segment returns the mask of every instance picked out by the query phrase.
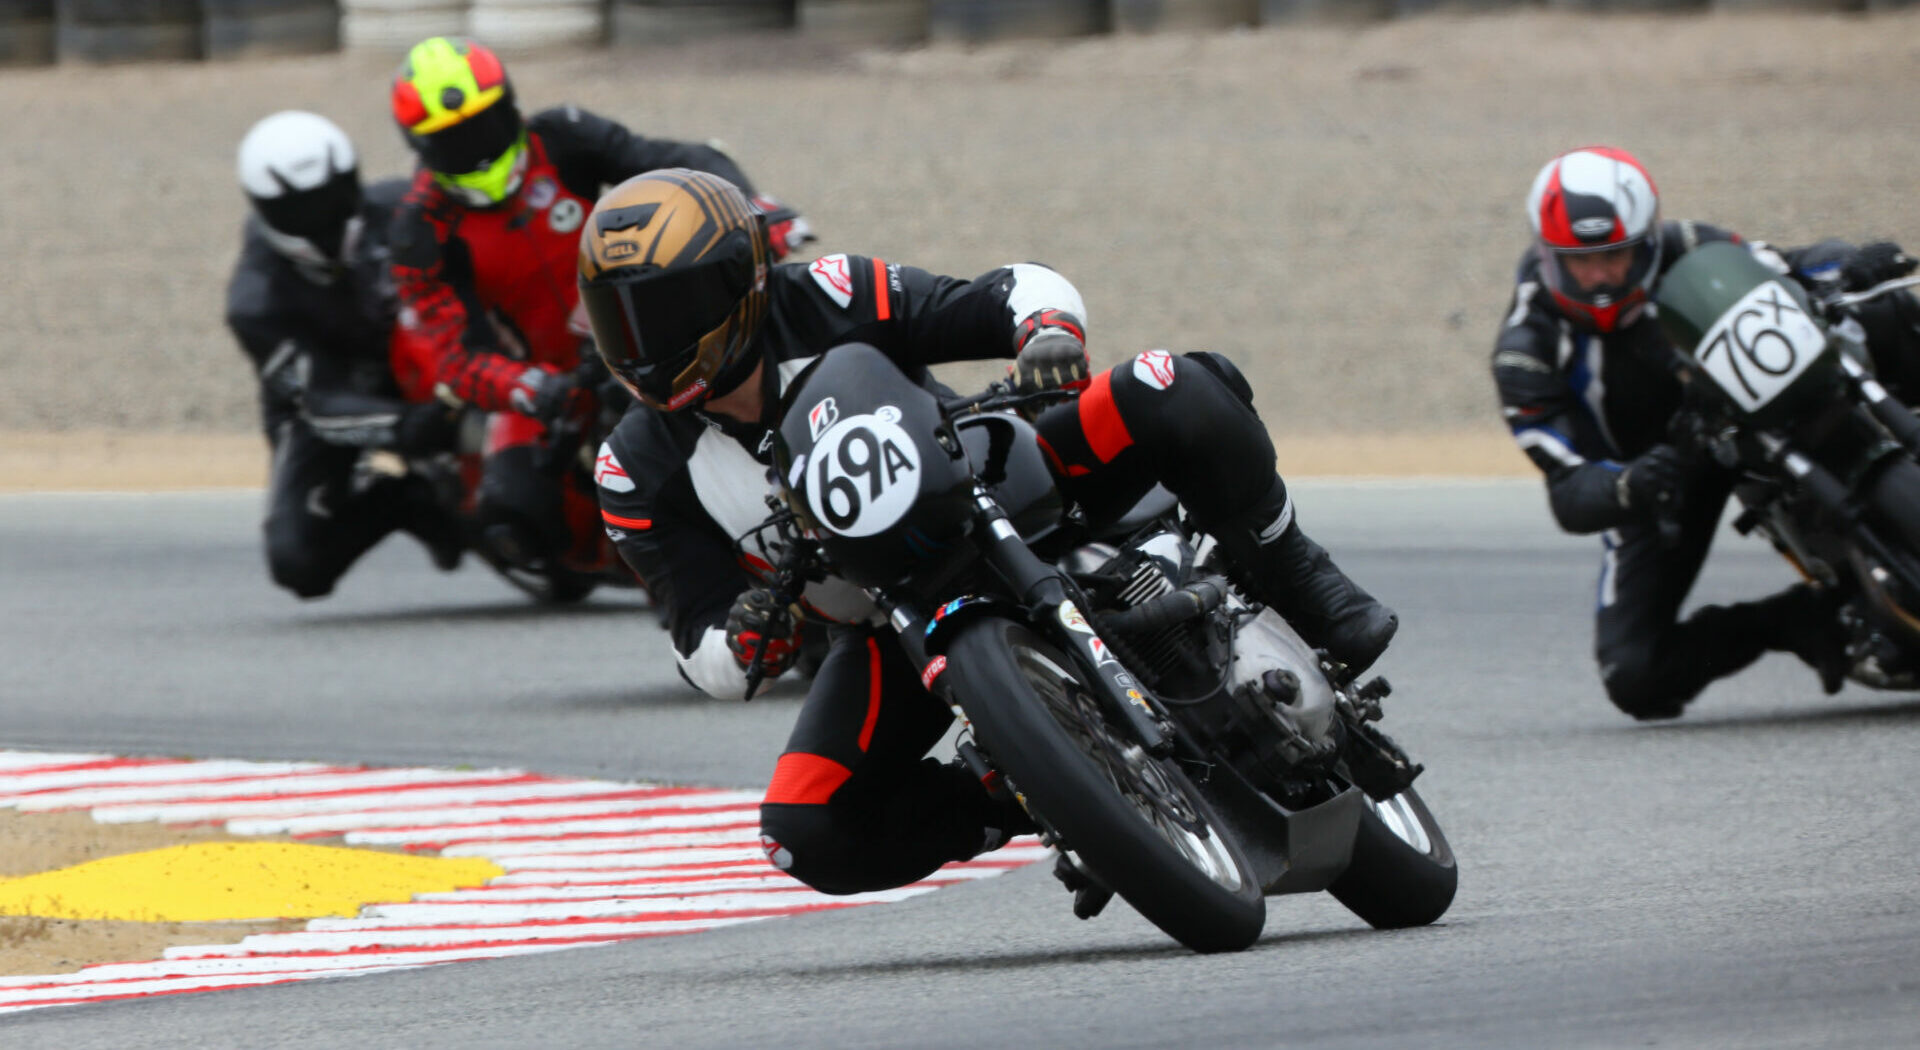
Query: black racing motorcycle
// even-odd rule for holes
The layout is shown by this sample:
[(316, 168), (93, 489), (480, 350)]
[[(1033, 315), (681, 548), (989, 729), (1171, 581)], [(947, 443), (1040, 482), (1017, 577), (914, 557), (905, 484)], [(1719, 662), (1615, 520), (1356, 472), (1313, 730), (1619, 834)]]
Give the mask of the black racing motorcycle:
[(1326, 890), (1374, 927), (1431, 924), (1449, 908), (1458, 882), (1453, 853), (1413, 783), (1422, 768), (1376, 726), (1389, 685), (1379, 677), (1362, 684), (1233, 583), (1233, 569), (1162, 488), (1118, 520), (1098, 521), (1063, 503), (1030, 424), (1009, 410), (1035, 402), (998, 386), (977, 397), (941, 401), (869, 346), (851, 343), (824, 354), (788, 387), (776, 441), (776, 513), (761, 528), (775, 530), (775, 587), (789, 596), (830, 572), (860, 586), (878, 603), (929, 690), (953, 708), (963, 727), (958, 754), (993, 792), (1018, 799), (1059, 854), (1054, 871), (1075, 893), (1075, 913), (1090, 918), (1116, 893), (1172, 937), (1198, 951), (1243, 950), (1262, 932), (1266, 895)]
[(1674, 434), (1683, 452), (1709, 458), (1738, 473), (1734, 491), (1743, 508), (1733, 524), (1738, 531), (1763, 535), (1806, 579), (1845, 596), (1839, 615), (1849, 634), (1850, 678), (1872, 688), (1920, 688), (1920, 427), (1920, 421), (1873, 377), (1861, 327), (1848, 311), (1863, 301), (1920, 283), (1920, 278), (1900, 278), (1858, 293), (1818, 297), (1763, 264), (1741, 245), (1709, 243), (1682, 256), (1662, 279), (1656, 300), (1659, 321), (1675, 349), (1672, 364), (1686, 391)]

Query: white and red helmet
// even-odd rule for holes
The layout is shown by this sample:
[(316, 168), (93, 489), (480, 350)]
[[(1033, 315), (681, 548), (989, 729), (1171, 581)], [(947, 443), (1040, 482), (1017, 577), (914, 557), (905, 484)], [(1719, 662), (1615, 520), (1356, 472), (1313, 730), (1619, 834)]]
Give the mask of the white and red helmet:
[[(1649, 173), (1637, 159), (1624, 150), (1600, 145), (1572, 150), (1549, 161), (1535, 178), (1528, 199), (1528, 214), (1539, 248), (1542, 279), (1556, 303), (1566, 314), (1604, 333), (1633, 322), (1644, 307), (1659, 269), (1661, 248), (1658, 192)], [(1626, 278), (1621, 284), (1584, 289), (1567, 277), (1560, 256), (1613, 250), (1631, 247), (1634, 257)]]

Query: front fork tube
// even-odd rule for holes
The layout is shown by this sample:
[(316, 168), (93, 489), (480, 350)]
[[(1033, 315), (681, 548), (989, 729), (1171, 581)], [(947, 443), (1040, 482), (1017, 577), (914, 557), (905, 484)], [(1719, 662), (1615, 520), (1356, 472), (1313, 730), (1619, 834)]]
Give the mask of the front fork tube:
[(1910, 454), (1920, 459), (1920, 418), (1909, 408), (1891, 395), (1864, 366), (1847, 354), (1840, 354), (1839, 358), (1841, 366), (1850, 384), (1869, 412)]
[(1128, 673), (1074, 601), (1059, 571), (1033, 554), (996, 501), (981, 487), (974, 493), (976, 520), (985, 528), (976, 536), (985, 560), (1026, 607), (1032, 621), (1057, 642), (1063, 642), (1088, 683), (1097, 686), (1110, 711), (1124, 720), (1143, 749), (1156, 756), (1166, 756), (1173, 745), (1142, 685)]
[[(1141, 685), (1119, 662), (1071, 597), (1058, 571), (1033, 554), (1010, 523), (1003, 509), (984, 490), (975, 489), (976, 540), (987, 563), (1025, 607), (1033, 624), (1055, 642), (1062, 643), (1088, 683), (1093, 685), (1109, 710), (1125, 721), (1142, 748), (1157, 757), (1171, 753), (1173, 743)], [(945, 680), (946, 656), (927, 654), (925, 644), (928, 617), (914, 602), (885, 591), (873, 594), (895, 630), (908, 657), (920, 669), (922, 684), (966, 721)]]

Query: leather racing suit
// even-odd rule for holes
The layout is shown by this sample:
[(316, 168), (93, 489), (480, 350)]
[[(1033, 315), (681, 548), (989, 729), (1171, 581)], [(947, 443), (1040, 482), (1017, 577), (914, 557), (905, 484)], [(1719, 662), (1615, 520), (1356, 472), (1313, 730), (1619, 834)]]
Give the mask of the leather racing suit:
[(708, 145), (640, 137), (619, 124), (570, 105), (543, 110), (527, 120), (528, 167), (516, 193), (496, 208), (472, 208), (451, 197), (425, 169), (418, 171), (393, 221), (393, 260), (403, 325), (421, 346), (429, 377), (441, 396), (491, 412), (477, 514), (486, 533), (507, 526), (519, 551), (562, 551), (576, 542), (562, 516), (559, 482), (537, 466), (535, 443), (546, 429), (528, 414), (542, 383), (581, 364), (581, 336), (568, 325), (578, 301), (576, 270), (580, 227), (604, 187), (656, 168), (681, 166), (710, 171), (753, 193), (747, 178), (725, 154)]
[(388, 263), (387, 224), (406, 187), (402, 180), (383, 180), (367, 187), (358, 217), (351, 221), (340, 267), (323, 271), (304, 267), (271, 248), (256, 216), (247, 218), (241, 253), (227, 289), (226, 323), (258, 375), (261, 420), (273, 453), (265, 524), (265, 553), (273, 580), (303, 598), (324, 596), (359, 556), (396, 528), (409, 530), (426, 542), (444, 567), (459, 557), (457, 527), (421, 477), (355, 476), (364, 450), (394, 448), (409, 407), (390, 363), (396, 305)]
[[(1671, 718), (1708, 684), (1821, 627), (1799, 590), (1754, 602), (1702, 607), (1683, 621), (1678, 615), (1707, 554), (1736, 477), (1713, 463), (1689, 464), (1672, 535), (1663, 537), (1660, 523), (1622, 505), (1617, 484), (1627, 462), (1668, 439), (1671, 421), (1681, 406), (1681, 384), (1667, 364), (1672, 350), (1651, 309), (1614, 331), (1603, 333), (1584, 328), (1558, 309), (1542, 283), (1537, 249), (1529, 248), (1520, 261), (1513, 300), (1496, 341), (1491, 366), (1506, 421), (1520, 447), (1544, 474), (1552, 513), (1565, 532), (1602, 536), (1603, 558), (1597, 593), (1595, 648), (1602, 679), (1612, 703), (1635, 718)], [(1858, 308), (1879, 373), (1890, 387), (1911, 387), (1920, 308), (1903, 293)], [(1832, 286), (1853, 246), (1825, 240), (1809, 247), (1779, 252), (1758, 241), (1747, 245), (1763, 263), (1819, 291)], [(1744, 242), (1735, 234), (1704, 224), (1670, 220), (1662, 225), (1662, 273), (1695, 245), (1718, 241)]]
[[(741, 697), (746, 673), (726, 645), (724, 618), (767, 552), (745, 540), (746, 565), (735, 562), (731, 541), (767, 517), (772, 433), (781, 392), (807, 362), (835, 346), (855, 341), (873, 345), (911, 377), (927, 382), (927, 366), (947, 361), (1013, 357), (1026, 319), (1055, 311), (1085, 317), (1079, 295), (1063, 277), (1033, 263), (1002, 267), (968, 282), (862, 256), (830, 255), (811, 263), (775, 266), (768, 279), (769, 308), (759, 338), (764, 416), (756, 425), (697, 411), (670, 415), (636, 405), (602, 446), (596, 475), (608, 532), (660, 602), (683, 675), (713, 696)], [(863, 594), (841, 580), (808, 586), (809, 615), (839, 620), (761, 807), (763, 838), (772, 863), (824, 893), (850, 893), (906, 884), (945, 864), (997, 847), (1030, 824), (1015, 804), (993, 801), (969, 771), (925, 756), (950, 726), (953, 714), (931, 695)], [(1047, 409), (1035, 423), (1065, 496), (1086, 505), (1127, 505), (1161, 481), (1202, 520), (1229, 522), (1262, 511), (1248, 531), (1291, 536), (1292, 504), (1274, 469), (1274, 451), (1239, 373), (1219, 358), (1153, 351), (1095, 376), (1079, 399)]]

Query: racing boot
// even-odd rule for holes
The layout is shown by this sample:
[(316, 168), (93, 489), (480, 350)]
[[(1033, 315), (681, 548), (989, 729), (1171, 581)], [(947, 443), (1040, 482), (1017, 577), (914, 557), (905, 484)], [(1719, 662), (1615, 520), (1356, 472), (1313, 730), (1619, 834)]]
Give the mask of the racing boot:
[(423, 474), (411, 473), (395, 482), (399, 491), (395, 494), (400, 506), (400, 527), (420, 541), (440, 571), (451, 571), (458, 567), (468, 543), (465, 528), (453, 510), (454, 502), (448, 499), (433, 479)]
[(1797, 584), (1777, 594), (1748, 605), (1758, 619), (1761, 634), (1770, 650), (1791, 652), (1816, 672), (1826, 695), (1832, 695), (1842, 687), (1853, 664), (1848, 648), (1848, 631), (1838, 616), (1843, 597), (1831, 589)]
[(1333, 562), (1327, 551), (1304, 534), (1294, 517), (1294, 509), (1283, 481), (1276, 476), (1270, 489), (1254, 507), (1229, 518), (1210, 531), (1239, 572), (1240, 581), (1250, 596), (1274, 608), (1311, 646), (1324, 650), (1356, 677), (1379, 658), (1398, 629), (1397, 615), (1353, 582)]

